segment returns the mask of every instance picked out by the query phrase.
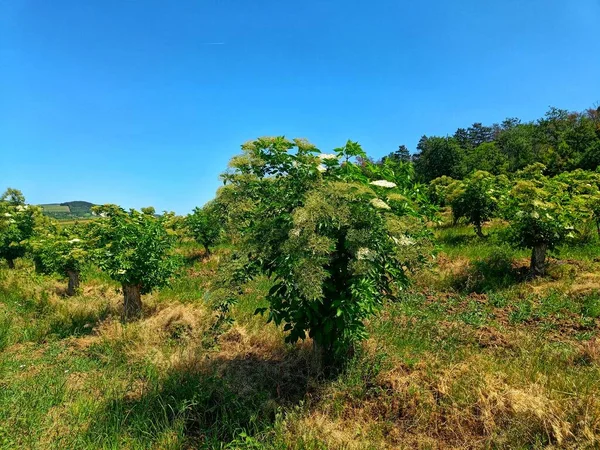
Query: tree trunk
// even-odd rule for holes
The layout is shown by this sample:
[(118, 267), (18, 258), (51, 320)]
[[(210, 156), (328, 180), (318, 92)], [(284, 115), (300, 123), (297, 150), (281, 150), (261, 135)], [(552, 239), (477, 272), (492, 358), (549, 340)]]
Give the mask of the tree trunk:
[(123, 317), (126, 321), (140, 317), (142, 311), (141, 292), (141, 285), (127, 285), (123, 284), (122, 286), (124, 297), (124, 304)]
[(41, 274), (44, 272), (42, 260), (41, 262), (40, 258), (36, 257), (35, 259), (34, 257), (34, 263), (35, 271), (37, 274)]
[(67, 270), (68, 279), (67, 296), (74, 296), (79, 288), (80, 284), (80, 275), (79, 271), (71, 270)]
[(325, 348), (319, 344), (313, 338), (313, 354), (316, 367), (318, 373), (323, 373), (327, 364), (327, 357), (325, 356), (326, 352)]
[(15, 267), (14, 259), (10, 258), (7, 258), (7, 262), (9, 270), (10, 269), (14, 269)]
[(205, 244), (203, 244), (205, 251), (206, 255), (209, 256), (211, 255), (211, 252), (209, 246)]
[(482, 231), (482, 226), (480, 223), (476, 223), (478, 224), (475, 224), (475, 229), (476, 233), (479, 238), (485, 238), (485, 236)]
[(547, 244), (540, 244), (532, 248), (531, 262), (530, 267), (530, 274), (533, 278), (545, 275), (545, 263), (547, 248)]
[(333, 349), (322, 345), (313, 340), (313, 353), (318, 372), (328, 378), (334, 371), (335, 365), (335, 361)]
[(600, 236), (600, 219), (599, 219), (597, 220), (596, 221), (597, 231), (599, 238)]

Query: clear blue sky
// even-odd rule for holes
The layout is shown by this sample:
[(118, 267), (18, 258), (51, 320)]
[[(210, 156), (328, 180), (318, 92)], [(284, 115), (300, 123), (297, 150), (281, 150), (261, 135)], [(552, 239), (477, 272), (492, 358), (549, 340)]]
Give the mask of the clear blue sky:
[(22, 189), (31, 203), (83, 200), (138, 208), (149, 205), (183, 214), (211, 199), (220, 183), (218, 177), (243, 141), (266, 134), (308, 138), (326, 152), (350, 139), (358, 140), (372, 157), (381, 157), (404, 143), (413, 151), (421, 134), (446, 134), (477, 121), (489, 123), (516, 116), (528, 121), (541, 116), (550, 105), (579, 111), (600, 101), (600, 0), (465, 0), (459, 1), (243, 0), (0, 0), (0, 189), (10, 186)]

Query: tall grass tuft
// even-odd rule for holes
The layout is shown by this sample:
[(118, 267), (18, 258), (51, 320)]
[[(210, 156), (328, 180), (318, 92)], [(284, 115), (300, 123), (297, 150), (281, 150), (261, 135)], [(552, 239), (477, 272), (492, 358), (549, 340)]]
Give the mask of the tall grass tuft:
[(0, 353), (9, 346), (10, 342), (11, 334), (11, 329), (13, 320), (10, 316), (5, 313), (0, 313)]

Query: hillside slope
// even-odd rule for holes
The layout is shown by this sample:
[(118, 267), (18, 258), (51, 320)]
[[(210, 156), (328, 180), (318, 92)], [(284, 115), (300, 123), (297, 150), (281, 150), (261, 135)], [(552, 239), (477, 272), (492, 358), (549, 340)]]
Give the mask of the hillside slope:
[(80, 218), (88, 218), (93, 216), (91, 209), (95, 204), (85, 201), (72, 201), (68, 202), (44, 204), (38, 205), (41, 206), (45, 215), (58, 219), (64, 219), (64, 220)]

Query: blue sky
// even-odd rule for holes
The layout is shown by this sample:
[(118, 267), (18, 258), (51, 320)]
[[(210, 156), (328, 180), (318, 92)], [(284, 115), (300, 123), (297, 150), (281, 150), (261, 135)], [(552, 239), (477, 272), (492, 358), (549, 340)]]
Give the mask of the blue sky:
[(326, 152), (350, 139), (358, 140), (369, 154), (378, 158), (404, 143), (413, 151), (421, 134), (446, 134), (477, 121), (492, 123), (514, 115), (527, 121), (540, 117), (550, 105), (579, 111), (600, 101), (600, 55), (598, 45), (600, 22), (600, 0), (407, 1), (277, 0), (129, 0), (0, 0), (0, 189), (10, 186), (22, 189), (31, 203), (83, 200), (140, 208), (147, 205), (184, 214), (212, 198), (220, 183), (218, 177), (244, 141), (263, 135), (306, 137)]

